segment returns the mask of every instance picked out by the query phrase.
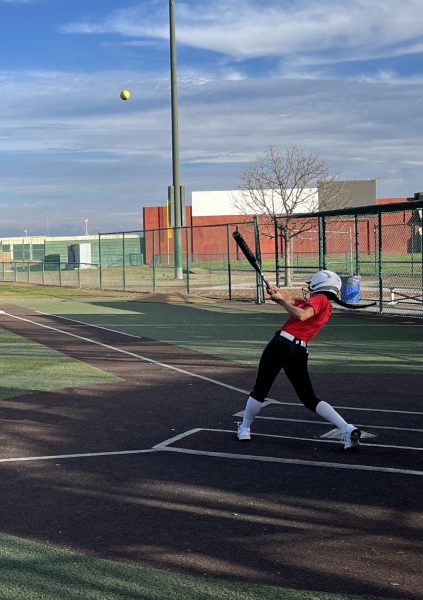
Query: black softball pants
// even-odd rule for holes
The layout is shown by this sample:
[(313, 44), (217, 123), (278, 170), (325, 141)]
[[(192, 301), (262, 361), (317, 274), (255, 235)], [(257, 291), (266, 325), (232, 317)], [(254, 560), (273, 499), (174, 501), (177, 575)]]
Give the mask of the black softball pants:
[(317, 404), (321, 401), (316, 396), (314, 392), (308, 371), (308, 353), (307, 349), (296, 343), (281, 336), (279, 330), (265, 348), (261, 357), (258, 368), (255, 385), (250, 395), (259, 402), (263, 402), (268, 395), (271, 388), (282, 368), (302, 403), (310, 410), (315, 412)]

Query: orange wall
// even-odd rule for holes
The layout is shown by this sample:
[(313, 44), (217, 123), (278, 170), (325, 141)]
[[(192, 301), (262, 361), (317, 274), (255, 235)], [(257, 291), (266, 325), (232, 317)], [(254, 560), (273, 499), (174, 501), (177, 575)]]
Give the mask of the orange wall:
[(383, 198), (377, 199), (376, 203), (379, 205), (380, 204), (381, 204), (402, 203), (407, 201), (409, 199), (405, 197), (398, 197), (396, 198)]
[[(208, 216), (192, 217), (192, 206), (186, 206), (186, 224), (194, 226), (188, 233), (188, 242), (192, 254), (209, 256), (227, 254), (227, 229), (224, 225), (251, 222), (252, 217), (243, 215)], [(387, 213), (382, 216), (384, 229), (383, 248), (385, 252), (406, 252), (411, 230), (405, 227), (410, 215), (407, 211)], [(354, 219), (339, 219), (333, 218), (326, 221), (326, 248), (328, 254), (349, 252), (352, 246), (355, 250), (355, 226)], [(153, 250), (152, 237), (148, 235), (148, 230), (166, 229), (167, 225), (166, 208), (162, 207), (147, 207), (143, 208), (144, 226), (146, 233), (146, 262), (151, 260)], [(358, 224), (360, 253), (373, 253), (375, 246), (375, 226), (377, 226), (377, 217), (360, 217)], [(300, 253), (318, 253), (318, 239), (317, 226), (311, 230), (296, 237), (294, 241), (294, 251)], [(155, 254), (173, 254), (173, 243), (172, 232), (155, 232), (154, 245)], [(275, 241), (261, 234), (260, 244), (262, 256), (275, 254)], [(241, 224), (240, 228), (248, 244), (254, 246), (253, 231), (251, 225), (243, 229)], [(406, 202), (407, 198), (382, 198), (377, 200), (377, 204), (390, 204), (396, 202)], [(186, 252), (186, 235), (184, 230), (183, 237), (183, 252)], [(237, 251), (235, 243), (230, 253)]]

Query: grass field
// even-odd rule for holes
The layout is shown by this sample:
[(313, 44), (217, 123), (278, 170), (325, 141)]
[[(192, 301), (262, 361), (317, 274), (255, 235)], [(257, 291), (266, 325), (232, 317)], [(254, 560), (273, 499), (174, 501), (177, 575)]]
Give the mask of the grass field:
[[(249, 365), (255, 365), (265, 344), (285, 318), (285, 313), (269, 303), (258, 310), (250, 305), (218, 304), (168, 304), (166, 308), (166, 320), (163, 320), (161, 305), (153, 302), (144, 302), (135, 295), (121, 298), (116, 294), (106, 294), (95, 298), (79, 299), (61, 287), (54, 294), (44, 298), (40, 289), (26, 293), (15, 300), (16, 304), (89, 323), (162, 341)], [(336, 373), (383, 373), (388, 369), (393, 373), (408, 373), (422, 366), (420, 331), (410, 322), (387, 322), (375, 319), (371, 321), (353, 316), (337, 320), (332, 320), (313, 342), (314, 353), (309, 372), (316, 373), (330, 371)], [(410, 344), (418, 350), (410, 355)], [(248, 321), (248, 335), (246, 335), (246, 321)], [(353, 326), (355, 335), (350, 335)]]
[[(359, 596), (301, 591), (292, 589), (281, 589), (273, 586), (235, 583), (210, 578), (205, 576), (201, 578), (174, 573), (128, 564), (98, 559), (7, 535), (0, 535), (1, 576), (0, 598), (7, 600), (194, 600), (359, 600)], [(383, 600), (383, 598), (373, 598), (369, 597), (365, 600)]]
[(33, 343), (22, 337), (0, 329), (0, 367), (2, 374), (0, 389), (0, 400), (26, 394), (36, 390), (47, 391), (78, 386), (83, 387), (99, 383), (112, 383), (120, 380), (116, 377), (79, 361), (74, 360), (41, 344)]
[[(10, 534), (7, 528), (0, 536), (1, 557), (0, 598), (6, 600), (141, 600), (266, 600), (377, 600), (375, 595), (342, 594), (280, 587), (270, 585), (233, 581), (204, 574), (195, 576), (173, 570), (162, 570), (128, 562), (107, 560), (51, 544)], [(265, 343), (285, 317), (272, 306), (193, 304), (159, 304), (155, 302), (142, 302), (136, 295), (65, 288), (46, 288), (2, 284), (0, 288), (1, 308), (11, 305), (29, 308), (75, 321), (170, 344), (176, 348), (184, 348), (249, 366), (255, 365)], [(389, 322), (353, 316), (333, 320), (313, 344), (312, 373), (383, 373), (407, 375), (419, 371), (423, 365), (423, 344), (419, 329), (411, 322)], [(19, 401), (19, 397), (35, 391), (49, 392), (69, 387), (85, 388), (98, 384), (112, 384), (121, 380), (115, 375), (6, 330), (0, 328), (0, 366), (3, 371), (0, 402)], [(395, 600), (401, 596), (383, 596)]]

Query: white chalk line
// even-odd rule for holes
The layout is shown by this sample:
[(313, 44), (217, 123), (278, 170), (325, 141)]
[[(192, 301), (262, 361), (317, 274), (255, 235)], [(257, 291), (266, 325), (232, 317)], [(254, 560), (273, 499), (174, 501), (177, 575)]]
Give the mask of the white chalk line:
[[(86, 342), (91, 343), (122, 354), (159, 366), (163, 368), (172, 370), (182, 374), (203, 380), (225, 388), (245, 394), (249, 394), (249, 391), (219, 381), (208, 377), (185, 370), (175, 366), (152, 359), (137, 353), (128, 351), (121, 348), (100, 342), (91, 338), (62, 330), (58, 328), (37, 322), (30, 319), (18, 316), (8, 313), (3, 313), (8, 316), (37, 326), (43, 328)], [(119, 333), (122, 335), (129, 335), (124, 333), (119, 332), (94, 325), (88, 325), (91, 327), (98, 328), (115, 333)], [(66, 320), (81, 323), (72, 319), (65, 318)], [(130, 336), (139, 338), (139, 336)]]
[[(220, 458), (226, 458), (238, 460), (246, 460), (272, 463), (302, 465), (307, 466), (367, 471), (422, 476), (423, 471), (396, 468), (378, 467), (367, 465), (336, 463), (285, 458), (221, 452), (194, 450), (186, 448), (171, 447), (172, 444), (197, 433), (204, 431), (208, 432), (229, 433), (235, 435), (234, 431), (228, 430), (201, 428), (195, 428), (172, 437), (148, 449), (102, 452), (80, 453), (22, 457), (12, 457), (4, 459), (0, 459), (0, 463), (30, 462), (47, 461), (118, 456), (148, 454), (159, 452), (170, 452)], [(293, 440), (310, 441), (324, 443), (339, 443), (333, 440), (324, 440), (312, 438), (302, 438), (278, 435), (260, 434), (254, 434), (257, 436)], [(416, 450), (416, 448), (399, 447), (374, 444), (366, 444), (366, 446), (372, 446), (411, 450)]]
[[(250, 391), (223, 383), (217, 380), (193, 373), (173, 366), (165, 363), (158, 362), (143, 356), (128, 352), (113, 346), (105, 345), (99, 342), (70, 333), (26, 319), (8, 313), (4, 313), (9, 316), (21, 319), (42, 327), (46, 327), (62, 333), (104, 346), (115, 351), (129, 354), (142, 360), (201, 379), (243, 394), (249, 394)], [(85, 322), (60, 315), (52, 315), (48, 313), (37, 311), (38, 313), (48, 317), (58, 318), (78, 324), (137, 339), (143, 339), (142, 336), (135, 335), (110, 328)], [(381, 409), (377, 409), (362, 407), (338, 406), (334, 405), (334, 408), (346, 410), (375, 412), (388, 413), (418, 415), (423, 415), (423, 412)], [(273, 403), (282, 405), (299, 407), (301, 404), (294, 402), (285, 402), (269, 398), (263, 404), (263, 406)]]
[[(301, 423), (310, 424), (318, 426), (326, 426), (329, 424), (323, 421), (321, 422), (303, 419), (286, 418), (278, 417), (272, 417), (259, 415), (255, 417), (255, 420), (262, 420), (277, 421), (297, 423)], [(408, 432), (423, 433), (423, 429), (412, 428), (398, 427), (386, 426), (380, 425), (354, 423), (356, 427), (364, 427), (372, 429), (378, 429), (399, 431)], [(237, 413), (233, 416), (240, 417), (241, 413)]]
[[(333, 405), (335, 409), (356, 411), (365, 412), (372, 412), (394, 414), (417, 415), (423, 415), (423, 412), (417, 411), (409, 411), (389, 409), (385, 409), (362, 407), (355, 407), (340, 405)], [(293, 406), (298, 406), (298, 403), (292, 403), (275, 400), (272, 400), (272, 403), (277, 404)]]
[(245, 454), (238, 454), (217, 452), (201, 451), (179, 448), (159, 448), (159, 450), (170, 452), (202, 456), (206, 456), (218, 458), (226, 458), (236, 460), (244, 460), (265, 462), (286, 464), (301, 465), (316, 467), (322, 467), (340, 469), (380, 472), (407, 475), (412, 475), (423, 476), (423, 472), (418, 471), (392, 468), (375, 467), (364, 465), (351, 465), (340, 463), (333, 463), (317, 461), (309, 461), (297, 459), (291, 459), (272, 457), (264, 457)]
[[(307, 437), (283, 435), (277, 434), (252, 433), (252, 437), (263, 437), (299, 441), (306, 441), (327, 444), (339, 444), (339, 441), (332, 439), (325, 439), (312, 437), (312, 438)], [(419, 447), (403, 446), (380, 444), (366, 442), (364, 446), (369, 447), (385, 448), (399, 450), (419, 451), (423, 451), (423, 448)], [(204, 431), (222, 433), (231, 433), (235, 435), (235, 431), (231, 430), (208, 428), (198, 428), (195, 430), (191, 430), (190, 433)], [(172, 437), (172, 441), (167, 443), (172, 443), (186, 436), (186, 434), (182, 434), (178, 439)], [(159, 444), (153, 447), (158, 449), (163, 444)]]
[[(273, 463), (298, 465), (327, 468), (366, 471), (407, 475), (423, 476), (423, 471), (396, 468), (382, 467), (377, 467), (365, 465), (326, 462), (322, 461), (310, 461), (298, 459), (294, 459), (233, 453), (206, 451), (195, 450), (184, 448), (171, 447), (170, 444), (177, 442), (186, 437), (202, 431), (233, 433), (232, 431), (224, 430), (195, 428), (156, 445), (154, 449), (160, 451), (201, 456), (206, 456), (214, 458), (226, 458), (236, 460), (243, 460)], [(285, 436), (272, 436), (265, 434), (256, 434), (268, 437), (286, 437), (286, 439), (299, 439), (297, 438), (288, 438)], [(338, 443), (331, 440), (325, 442)], [(324, 441), (320, 440), (312, 439), (311, 441)], [(240, 443), (245, 444), (245, 442)]]
[[(150, 449), (92, 453), (83, 453), (26, 457), (19, 457), (0, 459), (0, 463), (9, 462), (18, 462), (44, 460), (50, 460), (136, 454), (151, 453), (155, 451), (168, 451), (211, 456), (220, 456), (230, 458), (243, 459), (296, 464), (306, 464), (320, 466), (334, 466), (334, 468), (349, 468), (411, 474), (423, 474), (418, 471), (402, 470), (386, 468), (354, 465), (340, 465), (336, 463), (323, 463), (312, 461), (303, 461), (296, 459), (284, 459), (272, 457), (258, 457), (251, 455), (243, 455), (227, 453), (219, 453), (184, 449), (168, 448), (169, 440)], [(121, 348), (100, 342), (88, 337), (69, 332), (0, 310), (1, 313), (13, 318), (71, 337), (106, 348), (113, 351), (134, 357), (152, 364), (203, 380), (244, 394), (249, 394), (246, 390), (170, 365)], [(38, 312), (48, 317), (52, 316), (87, 326), (100, 329), (121, 335), (142, 339), (141, 337), (72, 319), (65, 317)], [(273, 436), (266, 434), (255, 434), (268, 437), (279, 437), (287, 439), (296, 439), (306, 441), (320, 441), (326, 443), (337, 443), (332, 440), (318, 440), (314, 438), (298, 438), (286, 436)], [(274, 403), (283, 405), (298, 406), (298, 403), (282, 402), (277, 400), (269, 399), (264, 404)], [(175, 441), (200, 430), (196, 429), (182, 434), (171, 439)], [(387, 446), (372, 444), (366, 445), (403, 449), (418, 449), (399, 446)], [(409, 411), (396, 411), (383, 410), (379, 412), (398, 412), (408, 414), (423, 414)], [(346, 409), (361, 410), (355, 407), (340, 407)], [(227, 431), (223, 430), (204, 429), (208, 431)], [(361, 409), (365, 410), (378, 411), (378, 409)]]
[(64, 459), (89, 458), (94, 457), (125, 455), (145, 454), (157, 452), (153, 447), (149, 449), (136, 450), (116, 451), (95, 452), (89, 453), (59, 454), (59, 455), (30, 456), (26, 457), (13, 457), (0, 459), (0, 463), (23, 462), (44, 461)]

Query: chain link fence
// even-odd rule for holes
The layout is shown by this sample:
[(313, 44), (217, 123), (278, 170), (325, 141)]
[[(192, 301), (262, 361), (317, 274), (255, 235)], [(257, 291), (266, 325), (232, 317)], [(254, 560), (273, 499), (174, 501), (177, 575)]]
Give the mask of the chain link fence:
[[(7, 245), (7, 252), (0, 250), (3, 255), (9, 254), (14, 260), (0, 262), (0, 281), (12, 283), (30, 283), (38, 285), (114, 290), (144, 293), (171, 294), (176, 293), (206, 296), (218, 299), (243, 300), (259, 302), (263, 301), (263, 291), (255, 273), (238, 248), (232, 237), (232, 231), (239, 230), (256, 253), (260, 251), (257, 219), (246, 222), (216, 225), (181, 227), (182, 237), (183, 279), (175, 279), (174, 244), (174, 232), (172, 228), (105, 234), (85, 238), (77, 243), (69, 243), (76, 240), (45, 240), (43, 244), (37, 244), (37, 257), (33, 256), (35, 244), (29, 242), (16, 244), (12, 249)], [(89, 260), (82, 260), (82, 245)], [(75, 251), (79, 258), (74, 259)]]
[(377, 301), (377, 309), (380, 313), (402, 314), (423, 317), (422, 232), (422, 216), (423, 202), (419, 200), (405, 203), (381, 205), (344, 210), (323, 212), (313, 217), (309, 215), (291, 215), (279, 228), (289, 229), (285, 237), (290, 237), (290, 244), (281, 245), (282, 258), (279, 262), (288, 273), (291, 281), (300, 284), (317, 269), (331, 269), (341, 276), (344, 285), (354, 285), (356, 289), (355, 300)]
[(259, 219), (228, 224), (182, 227), (183, 278), (175, 279), (174, 248), (174, 230), (170, 228), (97, 235), (69, 245), (69, 240), (20, 243), (11, 249), (0, 241), (0, 253), (4, 260), (0, 264), (0, 281), (161, 294), (177, 293), (204, 296), (219, 299), (251, 301), (261, 303), (265, 301), (262, 283), (241, 252), (232, 237), (233, 231), (238, 230), (261, 262), (263, 271), (269, 280), (299, 292), (316, 270), (326, 268), (338, 272), (346, 286), (354, 286), (354, 302), (360, 299), (378, 302), (375, 310), (384, 313), (423, 316), (422, 233), (423, 200), (417, 200), (405, 203), (381, 205), (301, 215), (295, 214), (275, 219), (274, 228), (260, 226)]

